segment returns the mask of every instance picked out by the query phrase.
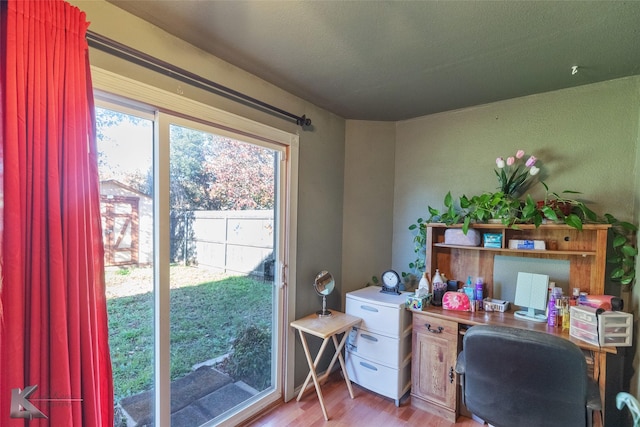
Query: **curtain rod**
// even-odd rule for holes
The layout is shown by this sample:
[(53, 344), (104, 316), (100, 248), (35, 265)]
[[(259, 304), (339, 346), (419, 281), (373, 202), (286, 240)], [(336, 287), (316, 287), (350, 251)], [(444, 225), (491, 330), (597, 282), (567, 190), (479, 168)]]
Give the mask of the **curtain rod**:
[(203, 89), (215, 94), (264, 112), (278, 114), (294, 120), (297, 125), (303, 127), (311, 125), (311, 119), (306, 117), (306, 115), (298, 116), (274, 106), (212, 81), (174, 65), (149, 55), (96, 33), (88, 30), (86, 35), (89, 46), (137, 64), (149, 69)]

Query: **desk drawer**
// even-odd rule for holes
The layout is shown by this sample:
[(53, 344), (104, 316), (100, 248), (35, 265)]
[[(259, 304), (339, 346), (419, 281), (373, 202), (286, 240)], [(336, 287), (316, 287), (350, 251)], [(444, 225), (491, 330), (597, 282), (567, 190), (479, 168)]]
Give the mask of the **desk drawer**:
[(431, 316), (414, 313), (413, 318), (413, 329), (416, 333), (425, 334), (442, 334), (449, 335), (457, 339), (458, 331), (458, 323), (454, 321), (450, 321)]
[(350, 380), (370, 390), (393, 399), (399, 399), (410, 387), (410, 362), (406, 363), (398, 369), (393, 369), (380, 364), (360, 357), (349, 352), (345, 362)]
[(399, 308), (390, 307), (347, 297), (346, 302), (346, 313), (362, 318), (361, 328), (371, 332), (375, 332), (395, 337), (401, 336), (400, 325), (400, 313)]

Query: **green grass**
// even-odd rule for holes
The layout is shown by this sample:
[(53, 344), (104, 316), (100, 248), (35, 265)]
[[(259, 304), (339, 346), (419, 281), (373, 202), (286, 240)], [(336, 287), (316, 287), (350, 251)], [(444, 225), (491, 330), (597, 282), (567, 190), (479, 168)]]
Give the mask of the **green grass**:
[[(171, 370), (171, 380), (176, 379), (191, 371), (193, 365), (221, 356), (229, 352), (237, 335), (249, 325), (265, 328), (271, 328), (273, 285), (248, 277), (230, 277), (220, 280), (172, 289), (170, 298)], [(142, 294), (112, 298), (107, 301), (111, 353), (116, 400), (150, 389), (153, 383), (153, 294), (149, 292)]]

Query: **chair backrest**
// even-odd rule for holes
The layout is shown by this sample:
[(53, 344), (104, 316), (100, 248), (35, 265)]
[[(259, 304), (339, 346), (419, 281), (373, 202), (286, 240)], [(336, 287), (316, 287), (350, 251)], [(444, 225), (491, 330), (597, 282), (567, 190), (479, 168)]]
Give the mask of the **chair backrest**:
[(465, 404), (471, 412), (493, 425), (500, 427), (544, 426), (585, 427), (587, 418), (586, 406), (588, 382), (585, 358), (579, 347), (565, 339), (541, 332), (507, 327), (482, 325), (472, 327), (467, 331), (463, 341), (464, 362), (465, 366), (464, 382)]

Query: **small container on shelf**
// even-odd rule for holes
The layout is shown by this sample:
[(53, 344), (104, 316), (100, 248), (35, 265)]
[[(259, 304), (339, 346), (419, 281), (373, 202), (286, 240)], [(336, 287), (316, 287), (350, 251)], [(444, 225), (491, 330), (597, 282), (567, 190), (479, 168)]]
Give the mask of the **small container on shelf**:
[(483, 236), (483, 246), (486, 248), (501, 248), (502, 246), (502, 234), (498, 233), (484, 233)]
[(480, 246), (480, 232), (474, 229), (469, 229), (465, 235), (462, 229), (446, 229), (444, 235), (444, 243), (449, 245), (466, 246)]
[(483, 302), (484, 310), (489, 312), (492, 311), (500, 312), (504, 312), (509, 309), (509, 302), (507, 301), (489, 298), (485, 298)]

